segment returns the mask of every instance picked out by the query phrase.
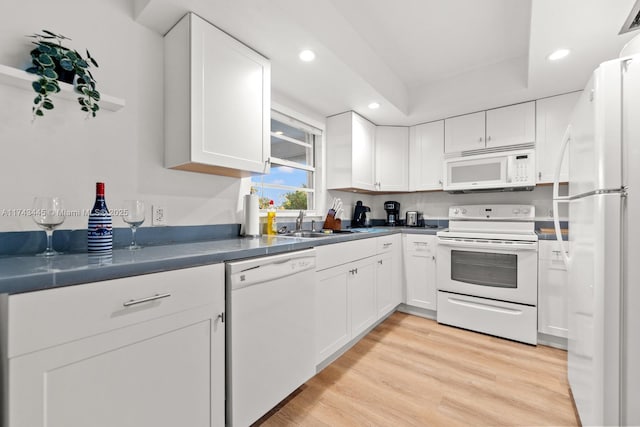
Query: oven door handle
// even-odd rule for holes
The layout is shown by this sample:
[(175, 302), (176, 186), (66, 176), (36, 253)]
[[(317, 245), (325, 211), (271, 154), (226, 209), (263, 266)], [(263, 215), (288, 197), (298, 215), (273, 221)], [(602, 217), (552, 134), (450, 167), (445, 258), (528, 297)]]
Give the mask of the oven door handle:
[(438, 244), (444, 246), (464, 248), (484, 249), (507, 250), (529, 250), (533, 251), (537, 250), (537, 241), (529, 242), (507, 243), (501, 242), (497, 243), (493, 243), (489, 240), (485, 241), (463, 241), (444, 238), (438, 238)]

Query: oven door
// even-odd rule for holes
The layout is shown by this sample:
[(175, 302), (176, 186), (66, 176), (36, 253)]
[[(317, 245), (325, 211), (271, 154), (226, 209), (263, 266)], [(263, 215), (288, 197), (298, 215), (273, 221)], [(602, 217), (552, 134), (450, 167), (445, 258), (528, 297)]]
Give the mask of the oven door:
[(446, 237), (438, 237), (438, 289), (459, 294), (469, 295), (498, 300), (533, 305), (537, 305), (537, 253), (538, 245), (537, 241), (518, 241), (479, 239), (462, 239)]

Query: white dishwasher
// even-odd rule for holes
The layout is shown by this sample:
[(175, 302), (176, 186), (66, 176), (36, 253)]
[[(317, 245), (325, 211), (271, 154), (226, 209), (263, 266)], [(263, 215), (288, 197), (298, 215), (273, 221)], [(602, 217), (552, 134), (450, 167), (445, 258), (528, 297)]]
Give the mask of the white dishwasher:
[(315, 374), (315, 321), (314, 317), (315, 267), (315, 251), (311, 249), (302, 251), (245, 260), (226, 264), (227, 308), (227, 424), (236, 427), (248, 426), (269, 411), (283, 399)]

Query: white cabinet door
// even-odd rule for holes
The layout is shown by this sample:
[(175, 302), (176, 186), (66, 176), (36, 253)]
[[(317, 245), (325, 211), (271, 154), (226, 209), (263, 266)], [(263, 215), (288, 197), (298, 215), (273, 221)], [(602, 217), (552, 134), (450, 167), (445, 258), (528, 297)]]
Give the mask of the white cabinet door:
[(405, 127), (387, 126), (376, 126), (375, 142), (376, 178), (377, 190), (382, 191), (408, 191), (409, 186), (408, 182), (409, 178), (408, 166), (409, 162), (409, 128)]
[(473, 150), (485, 148), (485, 111), (445, 119), (445, 153), (457, 153), (463, 151)]
[(355, 337), (361, 333), (374, 323), (377, 319), (376, 293), (376, 266), (373, 258), (362, 260), (353, 264), (348, 273), (348, 280), (351, 322), (351, 338)]
[[(196, 301), (195, 307), (159, 317), (149, 317), (146, 313), (163, 312), (163, 304), (171, 307), (171, 297), (188, 298), (192, 283), (185, 282), (175, 291), (178, 295), (125, 307), (120, 303), (109, 312), (103, 312), (102, 287), (94, 296), (91, 290), (92, 284), (61, 288), (62, 294), (69, 290), (76, 296), (82, 295), (88, 298), (76, 302), (79, 313), (95, 304), (95, 317), (89, 322), (102, 327), (114, 319), (147, 317), (145, 321), (138, 322), (79, 339), (61, 342), (36, 351), (24, 353), (7, 359), (8, 375), (8, 425), (15, 427), (72, 427), (101, 426), (146, 427), (186, 425), (193, 426), (224, 426), (224, 412), (225, 326), (218, 314), (224, 313), (224, 270), (221, 266), (205, 279), (215, 299)], [(9, 355), (26, 347), (11, 336), (39, 320), (29, 320), (14, 310), (30, 310), (29, 294), (20, 294), (20, 302), (15, 308), (9, 297), (8, 309), (9, 317), (16, 320), (9, 325)], [(144, 294), (136, 285), (136, 278), (127, 279), (132, 294)], [(162, 286), (164, 272), (140, 277), (155, 279)], [(52, 323), (58, 322), (55, 309), (42, 314), (50, 318)], [(85, 286), (90, 292), (74, 292)], [(79, 316), (75, 321), (81, 324), (86, 320)], [(84, 325), (81, 330), (90, 330), (93, 325)], [(121, 281), (113, 281), (115, 291)], [(66, 322), (66, 312), (59, 315)]]
[(327, 118), (326, 148), (327, 162), (327, 189), (356, 189), (372, 191), (376, 190), (375, 181), (375, 125), (353, 112), (347, 112)]
[(539, 245), (538, 302), (538, 331), (547, 334), (559, 337), (567, 338), (568, 316), (568, 274), (562, 258), (560, 246), (557, 241), (548, 241), (540, 240)]
[(340, 266), (318, 272), (316, 278), (316, 339), (317, 363), (321, 362), (343, 346), (351, 339), (351, 322), (349, 300), (348, 273), (354, 267), (346, 266)]
[(409, 160), (409, 191), (419, 191), (442, 190), (443, 179), (442, 174), (443, 170), (444, 150), (444, 120), (428, 123), (410, 127), (410, 133)]
[(535, 102), (531, 102), (523, 103), (490, 110), (486, 111), (486, 148), (497, 147), (535, 142), (535, 133), (536, 129), (535, 118)]
[(187, 14), (165, 37), (165, 161), (166, 166), (170, 168), (234, 176), (248, 176), (251, 172), (260, 173), (267, 171), (265, 162), (270, 157), (270, 64), (268, 60), (248, 47), (194, 14)]
[(405, 303), (408, 305), (432, 310), (436, 310), (437, 306), (436, 265), (436, 237), (427, 235), (405, 235), (405, 247), (404, 258), (406, 285), (406, 299)]
[[(573, 92), (567, 94), (541, 99), (536, 101), (536, 152), (537, 174), (537, 183), (549, 183), (553, 182), (561, 142), (570, 120), (570, 116), (577, 102), (581, 92)], [(568, 149), (561, 166), (560, 182), (568, 182)]]
[(398, 282), (394, 277), (393, 254), (389, 253), (376, 257), (376, 278), (375, 276), (376, 286), (377, 318), (379, 319), (391, 311), (398, 304), (394, 301), (395, 293), (394, 285)]
[(360, 116), (352, 113), (353, 127), (352, 162), (353, 187), (365, 189), (374, 189), (375, 185), (375, 166), (374, 162), (375, 152), (375, 125)]

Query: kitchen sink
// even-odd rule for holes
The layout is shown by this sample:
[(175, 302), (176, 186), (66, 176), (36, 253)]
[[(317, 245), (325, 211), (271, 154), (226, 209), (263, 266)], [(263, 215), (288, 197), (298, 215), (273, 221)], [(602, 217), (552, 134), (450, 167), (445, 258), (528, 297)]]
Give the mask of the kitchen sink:
[(309, 238), (317, 238), (328, 237), (332, 235), (331, 233), (327, 233), (311, 231), (291, 231), (281, 235), (279, 236), (286, 237)]

